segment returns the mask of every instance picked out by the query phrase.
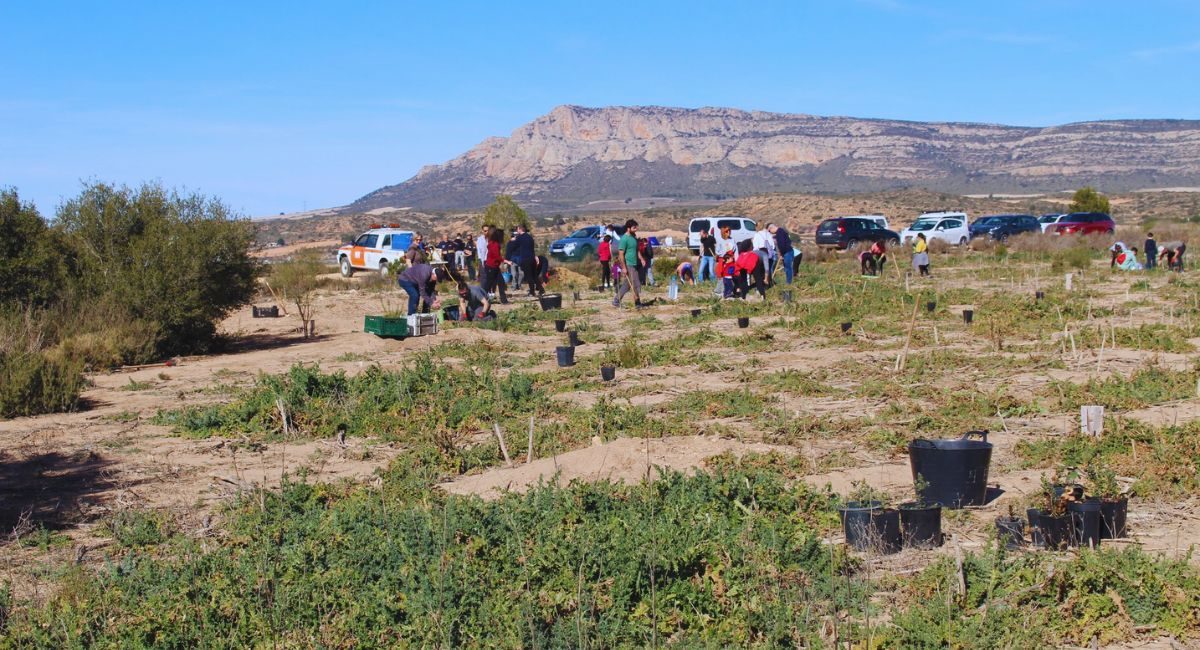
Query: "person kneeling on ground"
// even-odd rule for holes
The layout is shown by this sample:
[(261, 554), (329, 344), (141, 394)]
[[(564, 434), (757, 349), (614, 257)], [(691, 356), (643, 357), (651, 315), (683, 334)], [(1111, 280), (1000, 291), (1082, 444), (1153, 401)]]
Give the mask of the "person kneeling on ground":
[(695, 287), (696, 282), (691, 262), (685, 261), (677, 266), (676, 273), (681, 283), (689, 283)]
[(488, 294), (482, 287), (476, 285), (458, 284), (458, 294), (460, 298), (459, 320), (475, 321), (492, 320), (496, 318), (495, 312), (491, 310), (491, 305)]
[(1117, 268), (1124, 271), (1131, 271), (1142, 270), (1142, 266), (1137, 259), (1138, 248), (1134, 247), (1127, 250), (1123, 250), (1116, 255), (1115, 263)]

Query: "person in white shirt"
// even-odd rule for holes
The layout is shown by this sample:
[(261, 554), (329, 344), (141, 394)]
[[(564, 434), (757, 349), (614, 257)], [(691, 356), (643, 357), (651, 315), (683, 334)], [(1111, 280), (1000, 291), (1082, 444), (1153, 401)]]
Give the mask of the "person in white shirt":
[(772, 270), (772, 263), (774, 243), (773, 238), (766, 229), (764, 225), (754, 233), (752, 240), (752, 245), (754, 250), (758, 256), (766, 277), (769, 278)]
[(479, 276), (482, 278), (485, 274), (485, 262), (487, 258), (488, 239), (493, 226), (484, 224), (482, 228), (481, 233), (475, 241), (476, 259), (479, 269)]
[(735, 252), (736, 243), (732, 240), (731, 229), (729, 226), (722, 226), (715, 235), (716, 243), (715, 251), (717, 258), (723, 257), (726, 253)]

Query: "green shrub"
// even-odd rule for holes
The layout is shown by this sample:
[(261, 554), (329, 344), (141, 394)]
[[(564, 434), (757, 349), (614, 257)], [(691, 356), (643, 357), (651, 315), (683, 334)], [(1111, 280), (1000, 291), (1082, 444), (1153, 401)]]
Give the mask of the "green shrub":
[(28, 312), (0, 311), (0, 417), (7, 418), (71, 410), (78, 404), (79, 396), (85, 382), (82, 363), (72, 358), (45, 350), (42, 332), (47, 326), (43, 312)]
[[(249, 221), (237, 218), (218, 201), (198, 194), (181, 195), (155, 184), (145, 184), (136, 189), (93, 183), (60, 207), (54, 227), (78, 262), (78, 271), (72, 277), (73, 309), (83, 309), (94, 302), (106, 306), (104, 310), (121, 316), (119, 322), (137, 321), (153, 323), (152, 355), (139, 345), (135, 354), (122, 355), (130, 362), (144, 362), (164, 356), (208, 351), (216, 339), (216, 323), (231, 311), (249, 301), (255, 291), (259, 265), (247, 252), (254, 241), (253, 228)], [(107, 320), (83, 321), (70, 332), (105, 334)]]

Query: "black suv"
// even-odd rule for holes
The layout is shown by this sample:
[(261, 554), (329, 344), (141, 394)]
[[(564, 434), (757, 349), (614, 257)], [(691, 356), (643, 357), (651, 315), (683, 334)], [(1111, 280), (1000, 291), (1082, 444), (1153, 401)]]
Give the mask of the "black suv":
[(1004, 240), (1011, 236), (1027, 232), (1041, 233), (1041, 225), (1037, 217), (1030, 215), (1020, 215), (1007, 214), (980, 217), (970, 224), (969, 233), (971, 238), (989, 236), (995, 240)]
[(899, 235), (894, 231), (883, 228), (873, 220), (864, 218), (846, 217), (828, 219), (820, 223), (815, 234), (815, 242), (818, 246), (842, 249), (854, 248), (861, 243), (883, 241), (891, 246), (899, 244)]

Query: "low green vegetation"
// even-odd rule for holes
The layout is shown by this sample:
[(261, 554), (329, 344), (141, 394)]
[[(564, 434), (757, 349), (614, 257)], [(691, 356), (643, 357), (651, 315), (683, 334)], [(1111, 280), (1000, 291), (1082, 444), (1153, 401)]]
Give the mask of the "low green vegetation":
[(1137, 420), (1106, 418), (1104, 434), (1100, 437), (1078, 434), (1017, 443), (1017, 452), (1028, 466), (1045, 468), (1098, 466), (1111, 469), (1120, 475), (1134, 479), (1133, 492), (1143, 497), (1160, 498), (1189, 498), (1200, 494), (1200, 422), (1193, 421), (1178, 425), (1162, 427), (1149, 426)]
[(1082, 384), (1063, 381), (1053, 381), (1047, 389), (1047, 394), (1052, 398), (1057, 398), (1058, 405), (1062, 410), (1075, 411), (1082, 405), (1102, 405), (1111, 409), (1124, 410), (1141, 408), (1165, 402), (1196, 396), (1199, 376), (1195, 369), (1188, 371), (1179, 371), (1159, 366), (1148, 366), (1137, 370), (1128, 377), (1118, 374), (1114, 374), (1102, 379), (1091, 379)]
[[(7, 643), (43, 647), (140, 647), (261, 646), (622, 647), (664, 644), (772, 647), (821, 644), (822, 621), (865, 604), (867, 583), (841, 579), (855, 564), (840, 551), (824, 546), (817, 532), (831, 523), (830, 494), (788, 487), (777, 475), (747, 470), (689, 476), (669, 473), (645, 485), (575, 484), (567, 488), (543, 487), (490, 502), (446, 495), (430, 488), (431, 467), (412, 457), (392, 467), (379, 490), (291, 483), (279, 491), (244, 499), (229, 515), (227, 538), (202, 551), (197, 540), (173, 536), (152, 553), (135, 551), (98, 572), (78, 571), (45, 604), (19, 608), (8, 616)], [(135, 538), (137, 547), (157, 541), (152, 532)], [(845, 638), (861, 637), (857, 625), (846, 623)]]

